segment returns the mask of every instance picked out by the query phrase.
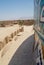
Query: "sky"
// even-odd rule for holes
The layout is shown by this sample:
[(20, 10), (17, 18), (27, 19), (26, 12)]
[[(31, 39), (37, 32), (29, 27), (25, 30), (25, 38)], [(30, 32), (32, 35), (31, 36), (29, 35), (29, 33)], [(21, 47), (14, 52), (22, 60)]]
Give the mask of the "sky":
[(33, 0), (0, 0), (0, 20), (13, 20), (18, 19), (29, 18), (33, 18), (33, 10), (34, 12), (33, 8), (34, 10)]

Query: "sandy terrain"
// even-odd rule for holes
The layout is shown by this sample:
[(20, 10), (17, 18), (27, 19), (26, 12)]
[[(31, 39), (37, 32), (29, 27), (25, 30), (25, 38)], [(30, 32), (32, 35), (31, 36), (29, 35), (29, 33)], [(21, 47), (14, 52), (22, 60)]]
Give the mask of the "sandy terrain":
[(12, 38), (17, 35), (20, 31), (23, 31), (23, 27), (18, 25), (19, 24), (7, 27), (0, 27), (0, 51), (8, 42), (12, 41)]
[[(0, 53), (3, 53), (4, 55), (2, 56), (2, 58), (0, 59), (0, 62), (1, 64), (0, 65), (8, 65), (13, 56), (16, 52), (18, 49), (28, 37), (32, 36), (34, 34), (34, 31), (33, 31), (33, 25), (32, 26), (24, 26), (24, 32), (21, 32), (18, 35), (14, 37), (13, 40), (11, 42), (9, 42), (9, 44), (6, 45), (6, 47), (4, 48), (3, 51), (1, 52)], [(15, 30), (15, 29), (11, 28), (11, 30), (9, 30), (9, 33), (10, 33)], [(10, 28), (7, 28), (6, 32), (7, 30), (10, 29)], [(5, 52), (5, 49), (7, 49), (6, 52)], [(16, 27), (16, 30), (18, 27)], [(33, 42), (33, 39), (32, 39), (32, 42)], [(3, 28), (2, 29), (3, 29)], [(10, 31), (11, 31), (11, 32)], [(8, 35), (8, 34), (7, 34)], [(31, 40), (30, 41), (31, 41)], [(3, 51), (4, 51), (4, 52)], [(5, 53), (4, 52), (5, 52)], [(14, 65), (14, 64), (13, 64)], [(17, 65), (17, 64), (16, 65)]]
[(0, 41), (4, 39), (5, 37), (10, 35), (12, 33), (18, 29), (19, 29), (19, 25), (13, 25), (15, 26), (5, 27), (0, 27)]

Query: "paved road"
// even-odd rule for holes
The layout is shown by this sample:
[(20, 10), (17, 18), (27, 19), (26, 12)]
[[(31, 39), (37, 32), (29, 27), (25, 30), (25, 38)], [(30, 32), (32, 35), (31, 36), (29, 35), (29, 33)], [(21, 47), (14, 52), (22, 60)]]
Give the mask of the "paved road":
[(33, 48), (34, 40), (34, 35), (31, 36), (23, 42), (21, 46), (20, 46), (12, 58), (9, 64), (7, 65), (36, 65), (34, 58), (35, 57), (33, 51), (32, 52)]

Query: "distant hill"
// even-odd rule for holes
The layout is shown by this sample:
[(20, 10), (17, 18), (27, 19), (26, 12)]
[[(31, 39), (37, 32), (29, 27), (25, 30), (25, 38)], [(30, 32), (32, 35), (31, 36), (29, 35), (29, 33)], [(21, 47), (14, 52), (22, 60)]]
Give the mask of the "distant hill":
[(24, 20), (24, 25), (33, 25), (34, 24), (34, 20), (33, 19), (31, 20)]
[(11, 26), (15, 24), (18, 24), (19, 21), (23, 22), (23, 25), (30, 25), (34, 24), (34, 20), (32, 19), (30, 20), (12, 20), (0, 21), (0, 26), (4, 27), (8, 25), (12, 25)]

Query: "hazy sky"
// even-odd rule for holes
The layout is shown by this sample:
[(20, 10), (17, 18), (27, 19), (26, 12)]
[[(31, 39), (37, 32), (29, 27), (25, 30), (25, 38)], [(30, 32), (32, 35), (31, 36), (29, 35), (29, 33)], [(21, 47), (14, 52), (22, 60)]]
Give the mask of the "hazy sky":
[(33, 0), (0, 0), (0, 20), (3, 20), (14, 19), (27, 18), (25, 17), (29, 18), (33, 18), (33, 11), (34, 7), (33, 4)]

